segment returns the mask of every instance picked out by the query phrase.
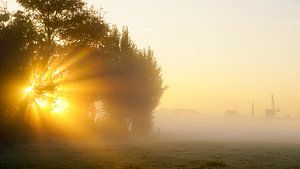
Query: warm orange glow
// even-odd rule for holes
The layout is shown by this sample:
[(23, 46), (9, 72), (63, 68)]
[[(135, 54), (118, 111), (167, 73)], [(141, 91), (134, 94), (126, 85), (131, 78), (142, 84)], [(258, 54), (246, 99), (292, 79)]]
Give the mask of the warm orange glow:
[(38, 129), (43, 130), (44, 123), (62, 131), (67, 135), (78, 134), (80, 135), (89, 133), (88, 129), (85, 129), (81, 123), (81, 116), (87, 113), (85, 108), (82, 106), (88, 95), (90, 93), (98, 88), (99, 84), (97, 79), (85, 78), (94, 71), (94, 63), (88, 61), (83, 66), (77, 63), (85, 61), (87, 55), (90, 50), (84, 50), (77, 53), (72, 57), (68, 59), (63, 59), (59, 56), (55, 56), (49, 60), (46, 66), (37, 59), (28, 70), (28, 81), (23, 90), (23, 97), (22, 97), (27, 105), (27, 110), (32, 124)]
[[(29, 74), (27, 86), (24, 90), (25, 98), (28, 102), (28, 106), (31, 116), (34, 116), (35, 121), (47, 121), (55, 126), (63, 128), (70, 128), (70, 126), (74, 127), (77, 122), (73, 119), (77, 119), (75, 113), (68, 113), (70, 112), (75, 112), (69, 109), (75, 110), (79, 110), (76, 103), (80, 102), (79, 98), (85, 95), (82, 91), (92, 88), (83, 84), (85, 82), (76, 80), (76, 79), (81, 77), (90, 72), (89, 66), (87, 67), (77, 66), (78, 62), (85, 56), (87, 51), (82, 51), (77, 54), (71, 58), (67, 60), (63, 60), (59, 57), (53, 57), (47, 64), (47, 66), (41, 65), (38, 60), (29, 70)], [(60, 123), (62, 117), (64, 122), (68, 121), (68, 125), (65, 123)], [(77, 131), (77, 127), (76, 126), (73, 131)]]
[(53, 70), (49, 69), (50, 70), (45, 73), (40, 73), (38, 72), (33, 74), (32, 78), (30, 80), (30, 86), (25, 88), (24, 92), (28, 98), (29, 97), (31, 101), (30, 105), (36, 105), (33, 107), (37, 107), (45, 110), (46, 108), (50, 108), (48, 109), (51, 113), (60, 114), (64, 112), (65, 112), (68, 107), (68, 102), (64, 99), (62, 99), (64, 91), (64, 90), (60, 83), (62, 79), (66, 74), (60, 74), (61, 72), (60, 68), (58, 68)]

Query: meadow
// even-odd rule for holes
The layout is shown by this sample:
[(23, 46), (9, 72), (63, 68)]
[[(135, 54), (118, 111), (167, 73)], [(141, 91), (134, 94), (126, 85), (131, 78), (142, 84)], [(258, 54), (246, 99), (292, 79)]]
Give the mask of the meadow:
[(71, 168), (124, 169), (224, 169), (300, 169), (300, 144), (285, 143), (241, 142), (198, 141), (134, 141), (118, 142), (114, 141), (106, 142), (83, 143), (79, 141), (71, 143), (62, 142), (50, 143), (34, 143), (5, 147), (0, 148), (0, 168), (10, 169), (17, 168), (55, 169), (58, 168), (67, 169)]

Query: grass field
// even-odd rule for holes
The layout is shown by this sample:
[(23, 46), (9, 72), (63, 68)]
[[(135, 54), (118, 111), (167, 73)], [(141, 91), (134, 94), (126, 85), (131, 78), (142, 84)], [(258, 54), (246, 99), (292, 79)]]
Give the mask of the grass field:
[(300, 144), (262, 143), (238, 142), (226, 142), (178, 141), (136, 142), (116, 143), (82, 144), (57, 143), (37, 144), (26, 144), (10, 147), (5, 147), (0, 149), (0, 168), (10, 169), (17, 168), (31, 168), (46, 169), (59, 168), (63, 169), (76, 168), (122, 169), (224, 169), (300, 169)]

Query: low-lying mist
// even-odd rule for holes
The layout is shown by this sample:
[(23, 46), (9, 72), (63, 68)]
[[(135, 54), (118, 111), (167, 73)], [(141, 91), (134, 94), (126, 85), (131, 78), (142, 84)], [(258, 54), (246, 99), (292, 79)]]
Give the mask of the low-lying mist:
[(299, 119), (293, 118), (273, 118), (245, 116), (228, 116), (222, 115), (202, 114), (197, 112), (187, 111), (188, 112), (180, 111), (179, 112), (173, 111), (160, 111), (155, 114), (155, 125), (156, 131), (161, 137), (172, 138), (178, 140), (197, 140), (230, 141), (251, 141), (274, 142), (290, 142), (292, 143), (300, 141), (300, 126)]

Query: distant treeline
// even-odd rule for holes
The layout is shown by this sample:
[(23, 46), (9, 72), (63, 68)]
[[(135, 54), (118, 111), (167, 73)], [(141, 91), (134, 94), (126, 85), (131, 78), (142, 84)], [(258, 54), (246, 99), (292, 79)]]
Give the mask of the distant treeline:
[[(94, 131), (103, 133), (118, 134), (122, 133), (145, 134), (151, 132), (153, 121), (153, 111), (158, 104), (165, 89), (161, 73), (161, 69), (157, 64), (151, 49), (139, 49), (130, 37), (126, 26), (120, 32), (115, 25), (108, 24), (104, 19), (101, 11), (96, 11), (81, 0), (16, 0), (23, 7), (13, 13), (8, 11), (5, 4), (1, 4), (0, 19), (0, 89), (1, 93), (0, 102), (0, 140), (9, 142), (13, 141), (30, 139), (38, 133), (31, 123), (28, 105), (30, 101), (26, 98), (20, 99), (18, 95), (18, 84), (27, 84), (30, 72), (38, 66), (40, 72), (46, 72), (53, 62), (67, 63), (80, 57), (69, 69), (75, 69), (90, 68), (83, 73), (73, 74), (71, 80), (67, 79), (64, 84), (90, 80), (92, 85), (88, 86), (83, 83), (79, 88), (94, 88), (83, 94), (78, 92), (76, 116), (78, 121)], [(96, 101), (100, 101), (106, 114), (102, 119), (95, 122), (96, 113), (94, 103)], [(42, 121), (46, 132), (56, 124), (50, 124), (45, 117)]]

